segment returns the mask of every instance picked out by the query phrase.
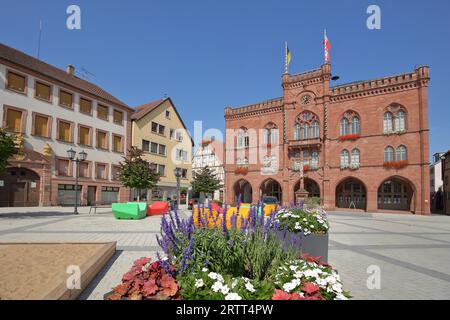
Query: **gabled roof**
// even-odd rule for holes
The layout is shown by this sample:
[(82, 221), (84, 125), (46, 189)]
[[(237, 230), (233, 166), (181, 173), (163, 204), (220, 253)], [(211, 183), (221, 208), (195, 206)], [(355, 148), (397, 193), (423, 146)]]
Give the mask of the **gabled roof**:
[(134, 121), (138, 121), (140, 120), (148, 114), (162, 105), (167, 101), (169, 102), (175, 111), (176, 114), (181, 123), (188, 134), (191, 140), (192, 146), (194, 146), (194, 142), (183, 120), (177, 110), (174, 103), (173, 102), (170, 97), (168, 98), (162, 99), (151, 102), (138, 106), (134, 108), (135, 111), (131, 118)]
[(38, 73), (83, 91), (108, 101), (109, 102), (131, 109), (128, 105), (96, 85), (87, 81), (77, 77), (77, 76), (68, 74), (67, 72), (24, 53), (20, 51), (0, 43), (0, 58), (27, 69)]

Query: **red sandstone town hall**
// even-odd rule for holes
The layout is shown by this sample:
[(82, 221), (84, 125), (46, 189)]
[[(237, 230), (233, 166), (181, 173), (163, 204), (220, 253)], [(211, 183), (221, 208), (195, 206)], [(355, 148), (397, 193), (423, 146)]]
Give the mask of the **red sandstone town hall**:
[(240, 195), (242, 203), (255, 203), (267, 196), (276, 197), (281, 204), (294, 203), (302, 181), (309, 197), (318, 197), (328, 210), (357, 209), (373, 212), (407, 211), (417, 214), (429, 214), (429, 149), (428, 98), (429, 66), (418, 67), (414, 72), (372, 80), (357, 82), (331, 87), (331, 65), (327, 62), (318, 69), (295, 75), (285, 73), (282, 77), (283, 97), (237, 108), (226, 107), (225, 112), (227, 135), (226, 150), (226, 201), (233, 204)]

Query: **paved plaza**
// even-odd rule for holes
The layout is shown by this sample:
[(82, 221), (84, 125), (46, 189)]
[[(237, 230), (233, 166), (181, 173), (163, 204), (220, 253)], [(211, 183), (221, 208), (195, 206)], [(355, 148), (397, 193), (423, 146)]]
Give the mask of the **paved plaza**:
[[(350, 290), (355, 299), (450, 299), (450, 217), (442, 216), (421, 216), (390, 214), (376, 214), (335, 212), (330, 214), (331, 229), (329, 262), (340, 272), (346, 289)], [(134, 260), (143, 256), (154, 256), (158, 248), (155, 237), (159, 230), (159, 217), (150, 217), (144, 220), (134, 221), (117, 221), (107, 209), (100, 209), (96, 215), (87, 213), (88, 209), (82, 207), (80, 216), (71, 215), (71, 209), (46, 208), (41, 212), (21, 210), (9, 213), (4, 209), (0, 209), (0, 242), (12, 241), (25, 242), (50, 241), (81, 241), (85, 242), (100, 241), (117, 241), (117, 251), (115, 255), (83, 293), (80, 299), (102, 299), (104, 294), (120, 281), (121, 277), (129, 268)], [(381, 288), (368, 289), (367, 281), (370, 276), (368, 270), (380, 270)], [(188, 215), (188, 211), (183, 211), (184, 216)]]

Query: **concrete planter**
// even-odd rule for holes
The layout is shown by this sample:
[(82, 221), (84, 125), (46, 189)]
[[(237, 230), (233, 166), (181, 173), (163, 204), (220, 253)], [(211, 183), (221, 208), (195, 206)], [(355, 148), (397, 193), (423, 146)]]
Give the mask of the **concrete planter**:
[(307, 236), (304, 236), (303, 233), (299, 233), (287, 232), (285, 239), (283, 236), (283, 232), (278, 230), (278, 238), (282, 240), (286, 246), (290, 246), (299, 250), (304, 254), (307, 253), (314, 257), (321, 257), (321, 261), (328, 264), (328, 252), (329, 238), (328, 234), (311, 234)]
[(328, 263), (328, 257), (329, 235), (327, 234), (311, 234), (303, 238), (303, 242), (301, 247), (302, 253), (308, 253), (315, 257), (321, 257), (321, 262)]

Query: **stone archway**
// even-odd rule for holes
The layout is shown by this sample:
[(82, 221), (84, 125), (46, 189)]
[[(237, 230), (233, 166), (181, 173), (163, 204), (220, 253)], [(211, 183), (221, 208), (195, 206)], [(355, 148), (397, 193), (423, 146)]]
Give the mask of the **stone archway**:
[(264, 196), (273, 197), (277, 198), (278, 202), (278, 203), (282, 203), (282, 188), (279, 182), (273, 179), (267, 179), (261, 184), (260, 189), (260, 196), (261, 200)]
[(252, 203), (252, 187), (250, 183), (246, 180), (244, 179), (240, 179), (235, 183), (233, 188), (234, 192), (234, 195), (235, 199), (241, 198), (240, 199), (241, 203)]
[(4, 182), (1, 188), (2, 195), (0, 198), (0, 207), (34, 207), (39, 206), (40, 188), (41, 185), (40, 180), (40, 176), (36, 172), (26, 168), (16, 167), (10, 167), (12, 168), (7, 168), (6, 173), (1, 176), (0, 180)]
[(405, 179), (398, 177), (390, 177), (382, 182), (378, 189), (377, 200), (379, 210), (411, 211), (413, 211), (412, 206), (414, 193), (414, 189), (411, 183)]
[[(305, 178), (304, 181), (304, 186), (306, 190), (307, 192), (308, 190), (308, 197), (313, 197), (320, 198), (321, 196), (320, 188), (316, 181), (313, 181), (315, 180), (309, 178)], [(295, 199), (295, 194), (300, 188), (300, 181), (299, 181), (295, 184), (294, 189), (294, 197)]]
[(346, 209), (359, 209), (366, 210), (367, 204), (367, 193), (365, 185), (358, 179), (351, 177), (345, 179), (338, 184), (336, 188), (336, 207)]

